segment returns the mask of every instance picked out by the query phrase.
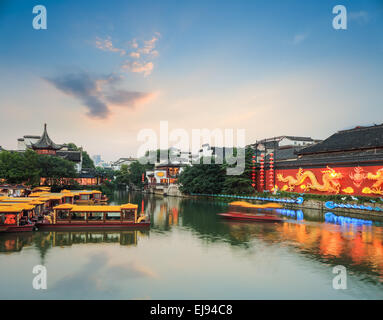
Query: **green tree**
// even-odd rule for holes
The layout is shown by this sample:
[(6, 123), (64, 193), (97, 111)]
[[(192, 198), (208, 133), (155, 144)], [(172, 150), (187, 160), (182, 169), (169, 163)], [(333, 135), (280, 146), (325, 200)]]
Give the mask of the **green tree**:
[(37, 165), (40, 170), (40, 176), (57, 180), (61, 178), (73, 178), (77, 176), (77, 172), (76, 172), (74, 163), (68, 160), (63, 159), (58, 157), (47, 155), (38, 155)]
[(37, 155), (34, 151), (28, 150), (24, 153), (4, 151), (0, 152), (0, 177), (6, 180), (7, 183), (16, 184), (20, 183), (24, 183), (30, 185), (38, 184), (40, 177), (40, 171), (37, 165)]
[(180, 190), (186, 194), (197, 193), (214, 194), (221, 193), (223, 189), (225, 180), (225, 170), (222, 165), (211, 163), (213, 164), (197, 164), (192, 166), (186, 167), (184, 171), (179, 175), (178, 181), (180, 184)]
[(131, 163), (128, 169), (130, 174), (130, 182), (137, 187), (142, 188), (143, 186), (142, 179), (142, 175), (143, 173), (145, 178), (144, 182), (146, 179), (145, 174), (146, 170), (147, 170), (145, 165), (143, 165), (139, 162), (137, 161), (135, 161)]
[[(245, 153), (245, 167), (244, 172), (240, 175), (226, 175), (223, 189), (223, 193), (230, 194), (250, 194), (256, 192), (252, 186), (251, 172), (252, 162), (252, 157), (254, 153), (253, 149), (249, 148), (246, 148)], [(233, 154), (235, 156), (237, 155), (237, 151), (238, 150), (234, 149)], [(224, 166), (225, 168), (230, 167), (225, 162)], [(236, 165), (231, 165), (234, 166)]]
[(117, 171), (115, 177), (115, 185), (119, 188), (120, 188), (128, 186), (131, 182), (130, 178), (130, 174), (128, 165), (122, 164), (120, 170)]
[[(142, 179), (142, 175), (143, 173), (145, 177), (145, 173), (147, 169), (148, 171), (147, 165), (143, 165), (138, 161), (133, 161), (129, 166), (127, 165), (122, 165), (120, 170), (115, 173), (115, 183), (118, 188), (121, 188), (126, 186), (133, 185), (138, 188), (142, 188), (143, 186)], [(145, 179), (146, 181), (146, 176)]]

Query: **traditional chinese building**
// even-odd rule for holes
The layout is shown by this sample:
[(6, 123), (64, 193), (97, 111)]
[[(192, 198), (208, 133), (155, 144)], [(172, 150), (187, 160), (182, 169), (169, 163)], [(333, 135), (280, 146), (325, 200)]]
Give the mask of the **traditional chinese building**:
[(178, 164), (156, 164), (154, 171), (146, 171), (146, 176), (149, 182), (149, 188), (160, 190), (166, 188), (170, 185), (174, 185), (177, 184), (177, 180), (179, 176), (183, 169), (184, 165)]
[(280, 190), (296, 192), (305, 192), (321, 194), (341, 194), (375, 196), (383, 196), (383, 124), (365, 127), (358, 127), (348, 130), (339, 131), (323, 141), (294, 151), (295, 156), (288, 159), (279, 159), (274, 155), (275, 163), (270, 163), (270, 157), (263, 156), (264, 163), (263, 171), (257, 158), (256, 187), (258, 191), (270, 190), (276, 187)]
[(26, 135), (18, 139), (18, 151), (24, 151), (28, 149), (32, 149), (39, 154), (44, 154), (48, 155), (57, 156), (69, 161), (73, 162), (78, 173), (80, 173), (82, 169), (82, 151), (77, 151), (69, 150), (65, 144), (57, 144), (51, 140), (47, 131), (47, 126), (45, 123), (44, 130), (42, 136), (30, 135)]

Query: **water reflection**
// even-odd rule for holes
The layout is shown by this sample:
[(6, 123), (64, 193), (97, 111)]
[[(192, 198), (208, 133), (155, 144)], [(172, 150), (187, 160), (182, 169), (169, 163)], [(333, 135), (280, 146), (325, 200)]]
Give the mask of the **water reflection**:
[[(294, 210), (282, 209), (278, 212), (287, 219), (281, 223), (253, 223), (228, 221), (220, 218), (217, 213), (227, 211), (227, 203), (169, 197), (165, 198), (134, 193), (120, 193), (114, 199), (115, 204), (130, 202), (139, 204), (141, 210), (150, 215), (152, 225), (150, 231), (129, 230), (125, 231), (66, 231), (7, 234), (0, 235), (0, 257), (14, 253), (23, 253), (28, 249), (38, 250), (40, 264), (49, 263), (64, 253), (56, 249), (66, 248), (80, 255), (87, 253), (88, 260), (75, 272), (57, 281), (55, 288), (69, 293), (83, 278), (88, 280), (83, 286), (96, 291), (93, 281), (95, 275), (88, 276), (86, 270), (92, 269), (99, 278), (106, 269), (110, 277), (108, 281), (116, 291), (121, 279), (129, 279), (129, 272), (136, 274), (139, 279), (150, 278), (162, 279), (164, 286), (158, 286), (157, 298), (168, 298), (163, 292), (167, 288), (180, 289), (192, 286), (184, 276), (186, 272), (196, 279), (205, 274), (212, 278), (217, 277), (217, 270), (223, 270), (223, 263), (231, 268), (221, 272), (222, 277), (211, 285), (233, 281), (232, 287), (234, 292), (239, 289), (236, 278), (239, 272), (249, 279), (253, 279), (255, 275), (254, 270), (264, 263), (266, 270), (277, 268), (289, 257), (291, 278), (299, 278), (302, 268), (311, 274), (313, 283), (323, 276), (312, 271), (317, 266), (331, 267), (337, 265), (345, 265), (349, 274), (356, 277), (356, 281), (370, 286), (360, 296), (373, 289), (383, 293), (383, 227), (365, 219), (350, 219), (330, 213), (313, 210)], [(226, 248), (246, 254), (254, 264), (247, 272), (242, 268), (241, 259), (227, 252)], [(198, 251), (201, 246), (219, 257), (223, 255), (224, 262), (216, 262)], [(286, 289), (282, 284), (269, 281), (265, 285), (274, 286), (277, 293)], [(146, 295), (153, 284), (140, 282), (142, 295)], [(211, 270), (197, 271), (204, 261), (199, 259), (209, 260)], [(187, 265), (182, 265), (182, 260), (187, 260), (192, 251), (196, 257)], [(179, 272), (181, 278), (177, 281), (173, 279)], [(255, 290), (256, 282), (247, 290)], [(81, 248), (81, 253), (77, 252), (74, 248)], [(192, 297), (186, 293), (184, 298)], [(331, 270), (327, 275), (331, 279)], [(71, 264), (77, 264), (74, 259)], [(55, 251), (55, 255), (48, 254)]]
[(74, 245), (85, 244), (83, 245), (92, 244), (111, 243), (118, 244), (122, 246), (136, 246), (140, 238), (148, 236), (149, 231), (127, 230), (129, 231), (56, 231), (44, 232), (12, 233), (0, 235), (0, 253), (8, 253), (21, 251), (24, 247), (35, 246), (39, 251), (42, 261), (51, 247), (68, 247)]
[[(225, 242), (235, 246), (250, 247), (253, 240), (257, 239), (267, 243), (287, 246), (297, 252), (317, 261), (328, 264), (335, 265), (341, 264), (349, 267), (351, 271), (359, 274), (371, 276), (374, 281), (383, 282), (383, 229), (378, 223), (374, 224), (371, 220), (350, 218), (308, 209), (304, 210), (280, 209), (279, 213), (290, 219), (282, 223), (256, 223), (224, 221), (215, 214), (227, 210), (227, 204), (222, 202), (182, 199), (170, 197), (165, 199), (153, 197), (146, 199), (147, 206), (146, 211), (150, 213), (153, 224), (153, 229), (169, 230), (176, 225), (198, 233), (198, 237), (208, 242)], [(137, 193), (135, 197), (142, 198)]]

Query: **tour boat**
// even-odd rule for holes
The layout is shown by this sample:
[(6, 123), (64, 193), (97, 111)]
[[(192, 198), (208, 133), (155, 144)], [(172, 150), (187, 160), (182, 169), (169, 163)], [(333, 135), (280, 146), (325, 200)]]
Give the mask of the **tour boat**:
[(31, 221), (32, 215), (31, 211), (34, 207), (34, 206), (23, 204), (10, 204), (4, 205), (4, 204), (0, 206), (0, 232), (18, 232), (33, 231), (35, 227), (35, 223)]
[(244, 221), (253, 221), (274, 222), (279, 222), (283, 221), (283, 219), (277, 216), (272, 214), (262, 213), (254, 213), (248, 214), (250, 213), (234, 212), (229, 212), (225, 213), (219, 213), (220, 216), (227, 219), (237, 220)]
[(90, 206), (85, 206), (69, 204), (62, 204), (54, 207), (52, 213), (48, 215), (45, 215), (43, 221), (37, 223), (37, 227), (42, 230), (49, 229), (109, 229), (134, 228), (146, 228), (150, 227), (150, 221), (148, 217), (142, 213), (141, 214), (137, 214), (138, 205), (128, 203), (123, 205), (117, 206), (98, 205)]
[(250, 210), (253, 209), (257, 210), (260, 209), (270, 209), (283, 208), (283, 206), (279, 204), (275, 203), (257, 204), (250, 203), (245, 201), (237, 201), (229, 203), (229, 207), (235, 208), (250, 209)]

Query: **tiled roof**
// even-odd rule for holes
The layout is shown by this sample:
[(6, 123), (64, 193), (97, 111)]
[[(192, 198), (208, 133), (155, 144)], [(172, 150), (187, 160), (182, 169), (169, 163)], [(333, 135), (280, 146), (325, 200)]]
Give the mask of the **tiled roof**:
[(69, 160), (75, 162), (81, 162), (81, 151), (58, 151), (57, 150), (56, 155), (67, 160)]
[(313, 145), (307, 147), (299, 151), (298, 154), (303, 155), (307, 154), (320, 153), (324, 153), (344, 151), (351, 151), (365, 149), (383, 148), (383, 125), (374, 125), (376, 126), (362, 127), (357, 127), (353, 129), (340, 131), (334, 134), (328, 138), (323, 141)]
[(36, 143), (32, 144), (32, 148), (35, 149), (49, 149), (58, 150), (62, 148), (62, 146), (60, 145), (55, 144), (49, 137), (48, 133), (47, 132), (47, 126), (45, 123), (44, 127), (44, 131), (42, 137)]

